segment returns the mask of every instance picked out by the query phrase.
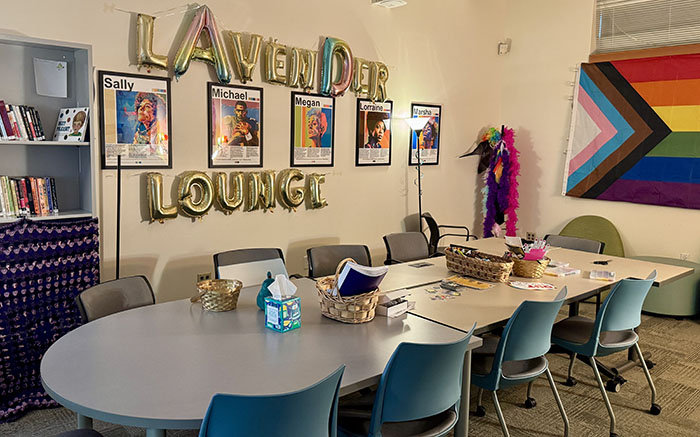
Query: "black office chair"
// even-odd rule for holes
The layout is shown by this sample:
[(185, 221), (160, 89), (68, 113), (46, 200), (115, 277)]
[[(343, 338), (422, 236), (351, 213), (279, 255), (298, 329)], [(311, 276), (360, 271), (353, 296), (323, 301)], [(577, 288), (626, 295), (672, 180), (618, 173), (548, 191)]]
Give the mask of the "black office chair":
[(344, 258), (352, 258), (359, 264), (367, 266), (371, 266), (371, 259), (369, 250), (366, 245), (329, 245), (325, 246), (320, 246), (307, 249), (308, 269), (308, 274), (310, 278), (315, 278), (325, 276), (334, 275), (338, 265)]
[(547, 243), (551, 246), (583, 251), (593, 253), (602, 254), (606, 243), (600, 241), (575, 237), (552, 234), (548, 234), (544, 238)]
[(422, 232), (403, 232), (401, 233), (392, 233), (383, 237), (387, 252), (387, 257), (384, 263), (386, 265), (394, 264), (432, 257), (443, 256), (443, 254), (437, 253), (430, 253), (428, 240)]
[[(471, 234), (469, 228), (465, 226), (451, 225), (438, 225), (438, 224), (431, 214), (426, 212), (422, 214), (422, 217), (428, 226), (430, 234), (429, 241), (429, 250), (431, 254), (437, 253), (439, 241), (443, 238), (448, 236), (463, 237), (468, 241), (471, 239), (477, 239), (477, 236)], [(466, 232), (461, 234), (453, 233), (441, 233), (441, 228), (457, 229), (461, 229)]]
[(108, 315), (134, 308), (155, 304), (155, 297), (151, 285), (145, 276), (139, 275), (109, 281), (96, 285), (85, 290), (77, 296), (76, 300), (83, 322), (89, 322)]

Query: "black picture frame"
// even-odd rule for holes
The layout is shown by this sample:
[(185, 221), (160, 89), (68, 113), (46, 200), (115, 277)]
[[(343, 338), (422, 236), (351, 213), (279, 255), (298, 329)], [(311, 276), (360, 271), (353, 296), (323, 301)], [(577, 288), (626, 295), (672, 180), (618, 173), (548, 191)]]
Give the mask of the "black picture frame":
[[(98, 83), (100, 118), (101, 169), (116, 169), (118, 152), (108, 158), (107, 147), (107, 134), (115, 137), (109, 139), (116, 139), (116, 143), (109, 143), (110, 147), (118, 148), (135, 144), (152, 144), (150, 143), (119, 142), (119, 133), (116, 127), (121, 112), (129, 114), (118, 107), (119, 101), (116, 91), (134, 92), (135, 81), (129, 82), (130, 79), (153, 82), (154, 87), (147, 91), (139, 91), (146, 93), (157, 94), (160, 99), (165, 95), (165, 101), (162, 106), (166, 109), (166, 115), (162, 118), (158, 116), (158, 120), (167, 120), (167, 133), (159, 132), (157, 135), (162, 142), (163, 137), (167, 142), (167, 163), (162, 164), (155, 164), (151, 162), (145, 162), (141, 159), (126, 157), (122, 156), (122, 169), (172, 169), (172, 133), (171, 110), (171, 81), (170, 77), (155, 76), (100, 70), (98, 74)], [(106, 115), (107, 108), (111, 111), (109, 115), (115, 117), (111, 122), (115, 125), (108, 134), (106, 127)], [(105, 107), (106, 102), (105, 89), (115, 90), (114, 98), (110, 100), (110, 108)], [(115, 163), (108, 163), (108, 159), (112, 159)], [(136, 114), (136, 120), (138, 130), (138, 118)], [(107, 86), (107, 79), (109, 79), (109, 86)], [(116, 83), (111, 79), (118, 79)], [(128, 114), (123, 116), (128, 118)], [(141, 85), (137, 89), (141, 89)]]
[[(263, 121), (264, 109), (264, 92), (263, 88), (238, 85), (233, 85), (223, 84), (216, 82), (208, 82), (207, 86), (208, 126), (207, 136), (208, 138), (208, 164), (209, 168), (239, 168), (243, 167), (250, 168), (258, 168), (263, 167), (263, 133), (264, 125)], [(214, 150), (215, 144), (214, 139), (216, 135), (213, 131), (214, 126), (213, 99), (218, 97), (213, 97), (214, 88), (223, 88), (233, 90), (242, 90), (246, 95), (245, 102), (253, 102), (252, 97), (248, 97), (248, 92), (252, 91), (259, 94), (258, 119), (252, 118), (253, 121), (257, 122), (257, 137), (258, 158), (256, 162), (251, 159), (242, 160), (238, 162), (222, 163), (216, 164), (214, 157)], [(226, 99), (239, 101), (243, 99), (234, 98), (236, 99)], [(240, 146), (243, 147), (252, 147), (250, 146)], [(232, 159), (229, 161), (236, 161)]]
[[(440, 127), (442, 113), (441, 109), (441, 105), (433, 104), (411, 103), (411, 117), (414, 117), (422, 112), (427, 112), (434, 114), (437, 112), (437, 116), (431, 115), (431, 119), (437, 117), (437, 121), (429, 121), (428, 124), (432, 124), (431, 129), (437, 130), (436, 134), (433, 130), (434, 142), (434, 146), (429, 149), (431, 150), (435, 150), (435, 156), (434, 161), (431, 156), (429, 160), (422, 160), (421, 165), (439, 165), (440, 137), (441, 125)], [(417, 140), (415, 133), (411, 130), (409, 137), (409, 149), (408, 160), (409, 166), (418, 165), (418, 161), (414, 155), (414, 141)], [(422, 116), (429, 116), (426, 114), (422, 114)]]
[[(390, 166), (391, 162), (393, 133), (393, 101), (389, 100), (382, 102), (373, 102), (369, 99), (358, 98), (356, 109), (356, 126), (355, 130), (356, 134), (355, 149), (355, 166)], [(369, 138), (369, 129), (365, 128), (369, 114), (384, 114), (375, 117), (374, 122), (383, 121), (385, 129), (380, 143), (386, 143), (386, 153), (373, 153), (377, 148), (366, 147), (367, 144), (371, 142)], [(384, 152), (385, 148), (381, 146), (377, 152)], [(387, 114), (386, 110), (386, 106), (390, 107)], [(375, 110), (368, 110), (370, 107)], [(382, 110), (376, 110), (382, 107)]]
[[(319, 94), (299, 92), (291, 92), (291, 110), (290, 118), (291, 122), (290, 129), (290, 167), (334, 167), (335, 117), (335, 98), (331, 96), (326, 96)], [(308, 159), (302, 160), (295, 158), (295, 151), (297, 148), (304, 149), (310, 148), (305, 146), (297, 147), (296, 142), (297, 129), (302, 128), (301, 120), (297, 120), (296, 108), (299, 106), (302, 110), (306, 107), (310, 109), (314, 109), (313, 107), (305, 105), (297, 105), (297, 98), (306, 97), (316, 101), (323, 101), (330, 102), (331, 108), (326, 108), (321, 104), (320, 108), (324, 115), (327, 125), (330, 124), (321, 136), (326, 135), (330, 131), (331, 136), (329, 141), (330, 155), (330, 162), (325, 162), (329, 159), (318, 160)], [(302, 131), (299, 136), (302, 144), (306, 142)], [(330, 109), (330, 114), (331, 122), (327, 123), (328, 112), (323, 109)], [(327, 147), (321, 146), (320, 150)], [(299, 121), (299, 127), (297, 127), (297, 121)], [(324, 141), (322, 137), (320, 141)]]

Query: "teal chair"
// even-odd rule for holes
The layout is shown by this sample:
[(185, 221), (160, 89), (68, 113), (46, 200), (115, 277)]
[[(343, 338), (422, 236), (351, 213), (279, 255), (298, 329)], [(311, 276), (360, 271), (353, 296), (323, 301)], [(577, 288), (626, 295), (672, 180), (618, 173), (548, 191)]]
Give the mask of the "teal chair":
[(554, 322), (568, 291), (565, 286), (553, 301), (525, 301), (516, 310), (506, 325), (500, 338), (493, 336), (484, 338), (484, 345), (473, 352), (472, 367), (472, 383), (478, 387), (477, 416), (485, 416), (485, 410), (482, 404), (483, 390), (490, 390), (496, 411), (504, 436), (510, 436), (497, 396), (497, 390), (521, 384), (528, 383), (526, 407), (531, 408), (537, 404), (531, 396), (532, 383), (545, 372), (564, 423), (564, 435), (568, 436), (569, 422), (549, 369), (545, 355), (551, 347), (550, 339)]
[[(577, 355), (588, 356), (610, 417), (610, 436), (615, 437), (615, 417), (596, 363), (595, 357), (607, 355), (634, 347), (639, 357), (643, 356), (638, 344), (638, 336), (634, 329), (640, 325), (642, 305), (657, 275), (655, 270), (645, 279), (624, 279), (615, 285), (597, 313), (595, 321), (581, 316), (570, 317), (555, 324), (552, 333), (552, 342), (572, 353), (568, 371), (567, 385), (572, 386), (577, 382), (572, 377), (573, 365)], [(645, 361), (640, 360), (652, 394), (650, 413), (657, 416), (661, 411), (661, 407), (656, 403), (656, 391)]]
[(381, 377), (373, 402), (357, 401), (339, 409), (339, 436), (399, 436), (403, 437), (416, 436), (426, 437), (446, 435), (457, 424), (460, 401), (465, 354), (476, 323), (465, 337), (457, 342), (442, 344), (429, 344), (401, 343), (393, 353)]
[(324, 379), (304, 389), (294, 392), (276, 395), (250, 396), (227, 394), (214, 394), (207, 410), (200, 429), (199, 437), (226, 437), (283, 436), (293, 437), (324, 436), (336, 437), (337, 433), (337, 410), (340, 382), (345, 366), (343, 365)]

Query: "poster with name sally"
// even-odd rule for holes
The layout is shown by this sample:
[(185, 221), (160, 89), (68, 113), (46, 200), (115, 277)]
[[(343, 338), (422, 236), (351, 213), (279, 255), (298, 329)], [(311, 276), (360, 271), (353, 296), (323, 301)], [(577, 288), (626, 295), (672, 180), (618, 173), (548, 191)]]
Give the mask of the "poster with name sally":
[(364, 99), (358, 99), (357, 103), (356, 140), (356, 166), (373, 165), (390, 165), (391, 161), (391, 129), (392, 101), (378, 102), (374, 102)]
[(262, 167), (262, 117), (263, 111), (262, 104), (263, 88), (221, 85), (210, 81), (208, 90), (209, 112), (209, 167)]
[(101, 71), (98, 76), (101, 119), (102, 169), (117, 168), (117, 158), (120, 154), (122, 168), (172, 168), (170, 104), (170, 78)]
[(291, 152), (290, 163), (292, 167), (305, 166), (333, 166), (334, 144), (334, 98), (313, 94), (307, 94), (294, 91), (291, 96)]
[(437, 165), (439, 161), (441, 110), (441, 106), (437, 105), (417, 104), (411, 103), (411, 114), (412, 118), (423, 118), (426, 122), (424, 127), (420, 132), (416, 131), (411, 132), (410, 142), (409, 165), (417, 165), (419, 155), (421, 160), (421, 165)]

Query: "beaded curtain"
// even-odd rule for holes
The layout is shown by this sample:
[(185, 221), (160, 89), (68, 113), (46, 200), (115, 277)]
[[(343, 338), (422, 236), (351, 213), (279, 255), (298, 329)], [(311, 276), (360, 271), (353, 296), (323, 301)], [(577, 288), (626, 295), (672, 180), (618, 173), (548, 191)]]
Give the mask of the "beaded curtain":
[(0, 423), (16, 420), (30, 410), (59, 405), (45, 393), (40, 381), (40, 363), (44, 353), (56, 340), (81, 324), (80, 314), (74, 299), (82, 290), (99, 283), (99, 231), (97, 218), (50, 221), (33, 221), (22, 219), (11, 223), (0, 225)]

